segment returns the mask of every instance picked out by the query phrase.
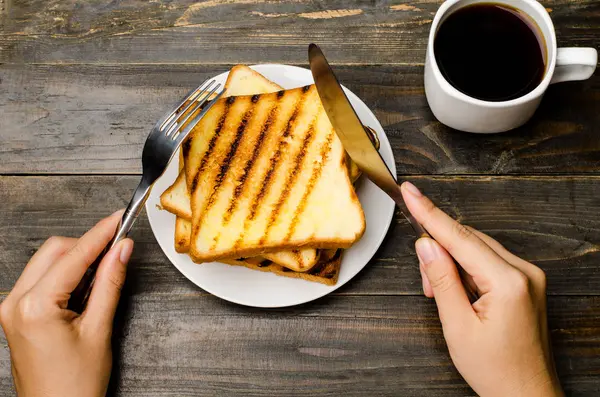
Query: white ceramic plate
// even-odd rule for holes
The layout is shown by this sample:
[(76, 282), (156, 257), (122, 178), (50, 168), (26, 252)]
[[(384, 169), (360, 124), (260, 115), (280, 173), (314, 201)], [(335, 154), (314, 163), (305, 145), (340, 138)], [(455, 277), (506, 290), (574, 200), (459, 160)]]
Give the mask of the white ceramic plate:
[[(211, 263), (195, 264), (187, 255), (177, 253), (174, 248), (174, 232), (175, 216), (167, 211), (160, 209), (160, 194), (174, 182), (178, 174), (178, 156), (175, 156), (162, 177), (156, 182), (146, 203), (146, 209), (150, 224), (159, 245), (176, 268), (191, 281), (208, 292), (228, 301), (244, 305), (258, 307), (282, 307), (300, 304), (314, 300), (334, 291), (352, 279), (371, 259), (384, 239), (390, 225), (394, 210), (394, 202), (370, 181), (363, 177), (358, 183), (357, 192), (366, 217), (366, 230), (362, 238), (351, 248), (344, 252), (338, 282), (334, 287), (298, 279), (292, 279), (236, 266), (227, 265), (215, 262)], [(287, 89), (312, 84), (313, 80), (310, 70), (287, 65), (267, 64), (251, 67), (267, 78)], [(380, 140), (380, 153), (394, 175), (396, 171), (393, 155), (389, 142), (381, 126), (371, 111), (355, 94), (345, 89), (347, 95), (363, 124), (374, 129)], [(228, 73), (227, 72), (214, 77), (218, 82), (225, 83)]]

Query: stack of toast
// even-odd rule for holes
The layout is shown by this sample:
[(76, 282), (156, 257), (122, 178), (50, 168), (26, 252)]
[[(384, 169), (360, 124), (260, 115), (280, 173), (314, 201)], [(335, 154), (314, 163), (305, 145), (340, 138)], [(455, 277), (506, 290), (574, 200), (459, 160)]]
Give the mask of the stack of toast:
[[(336, 284), (340, 269), (342, 249), (349, 247), (361, 238), (365, 228), (364, 215), (352, 184), (359, 176), (358, 167), (348, 158), (327, 117), (314, 85), (286, 90), (244, 65), (237, 65), (231, 69), (222, 96), (192, 131), (182, 146), (179, 161), (179, 175), (175, 181), (161, 196), (161, 207), (176, 215), (175, 232), (175, 248), (177, 252), (186, 253), (197, 263), (215, 261), (331, 285)], [(378, 144), (377, 138), (371, 130), (372, 139)]]

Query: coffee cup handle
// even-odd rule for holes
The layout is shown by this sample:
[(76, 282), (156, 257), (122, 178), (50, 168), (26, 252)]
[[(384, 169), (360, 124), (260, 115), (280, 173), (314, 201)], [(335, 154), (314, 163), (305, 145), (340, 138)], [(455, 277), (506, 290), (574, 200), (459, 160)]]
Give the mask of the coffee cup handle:
[(567, 81), (585, 80), (591, 77), (595, 71), (598, 60), (597, 50), (593, 48), (586, 48), (568, 47), (566, 48), (558, 48), (555, 71), (551, 80), (551, 84)]

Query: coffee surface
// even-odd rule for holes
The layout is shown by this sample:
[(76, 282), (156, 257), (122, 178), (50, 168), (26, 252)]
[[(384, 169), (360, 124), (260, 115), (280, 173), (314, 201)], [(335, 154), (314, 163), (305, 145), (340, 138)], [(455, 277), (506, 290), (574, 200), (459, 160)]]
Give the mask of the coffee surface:
[(503, 5), (492, 3), (482, 3), (464, 7), (449, 15), (438, 29), (434, 43), (434, 52), (437, 64), (444, 78), (455, 88), (469, 96), (486, 101), (506, 101), (520, 97), (535, 89), (544, 77), (546, 48), (539, 28), (529, 17), (518, 10)]

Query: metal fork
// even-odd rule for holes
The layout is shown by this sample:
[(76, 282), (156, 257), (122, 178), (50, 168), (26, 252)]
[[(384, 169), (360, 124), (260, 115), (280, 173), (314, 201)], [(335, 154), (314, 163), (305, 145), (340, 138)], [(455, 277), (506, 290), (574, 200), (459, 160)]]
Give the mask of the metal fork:
[(182, 142), (221, 95), (222, 91), (213, 98), (210, 97), (222, 86), (214, 80), (207, 80), (198, 87), (190, 92), (184, 99), (154, 125), (144, 145), (142, 156), (142, 163), (143, 171), (142, 178), (131, 199), (123, 215), (115, 234), (110, 242), (99, 256), (89, 267), (77, 287), (72, 293), (67, 307), (79, 314), (84, 310), (95, 278), (96, 271), (101, 261), (108, 251), (127, 236), (141, 211), (154, 183), (163, 173)]

